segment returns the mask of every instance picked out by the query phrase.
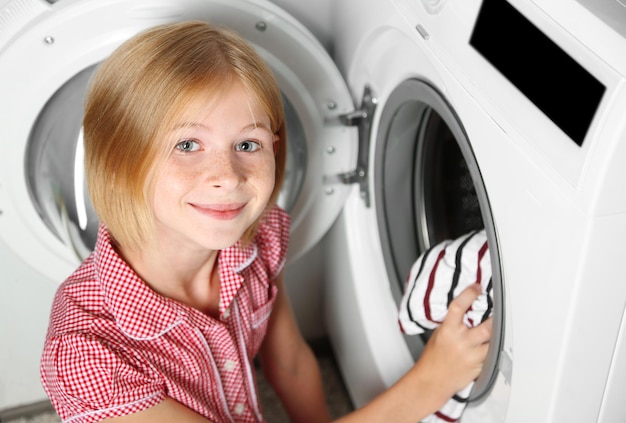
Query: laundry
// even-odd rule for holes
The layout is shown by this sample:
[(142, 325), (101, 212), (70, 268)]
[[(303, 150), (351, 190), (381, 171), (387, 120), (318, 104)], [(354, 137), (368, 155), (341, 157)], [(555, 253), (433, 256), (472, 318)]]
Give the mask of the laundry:
[[(447, 240), (436, 245), (425, 252), (417, 259), (411, 269), (399, 310), (399, 321), (402, 331), (408, 335), (416, 335), (434, 329), (442, 323), (446, 316), (450, 302), (467, 287), (475, 283), (481, 283), (482, 292), (464, 316), (464, 321), (468, 327), (474, 327), (490, 317), (493, 309), (493, 293), (491, 263), (485, 229), (468, 233), (454, 240)], [(460, 391), (439, 410), (422, 421), (424, 423), (453, 422), (459, 419), (466, 405), (474, 383), (470, 383), (467, 387)]]

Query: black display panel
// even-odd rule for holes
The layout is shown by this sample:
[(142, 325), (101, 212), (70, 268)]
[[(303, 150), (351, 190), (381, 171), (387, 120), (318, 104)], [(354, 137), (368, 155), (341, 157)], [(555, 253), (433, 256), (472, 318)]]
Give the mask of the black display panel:
[(581, 146), (604, 94), (606, 87), (505, 0), (484, 0), (470, 40), (470, 45), (474, 48), (513, 84), (549, 118), (578, 145)]

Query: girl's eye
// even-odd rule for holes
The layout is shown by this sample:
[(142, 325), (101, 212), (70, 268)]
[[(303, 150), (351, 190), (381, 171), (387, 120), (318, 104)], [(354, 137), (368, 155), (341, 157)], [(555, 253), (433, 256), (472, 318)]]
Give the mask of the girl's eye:
[(261, 148), (259, 143), (251, 140), (246, 140), (241, 142), (240, 142), (236, 145), (235, 149), (236, 151), (247, 152), (252, 152), (256, 151)]
[(193, 140), (187, 139), (189, 140), (184, 140), (180, 142), (176, 145), (176, 149), (182, 152), (191, 152), (199, 150), (200, 146), (199, 143)]

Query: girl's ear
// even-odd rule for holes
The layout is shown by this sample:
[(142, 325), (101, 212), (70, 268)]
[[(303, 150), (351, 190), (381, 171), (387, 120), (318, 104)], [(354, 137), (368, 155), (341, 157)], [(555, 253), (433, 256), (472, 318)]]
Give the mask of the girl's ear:
[(276, 155), (278, 150), (280, 139), (280, 137), (276, 134), (274, 134), (273, 148), (274, 154), (275, 155)]

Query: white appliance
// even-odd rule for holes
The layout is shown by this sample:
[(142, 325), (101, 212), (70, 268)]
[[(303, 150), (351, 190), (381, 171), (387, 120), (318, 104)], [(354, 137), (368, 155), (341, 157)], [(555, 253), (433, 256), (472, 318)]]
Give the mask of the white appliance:
[(419, 356), (424, 341), (399, 334), (396, 307), (411, 263), (430, 245), (481, 225), (488, 233), (495, 288), (495, 325), (489, 356), (462, 422), (617, 422), (626, 419), (626, 339), (624, 266), (626, 229), (626, 13), (622, 2), (574, 0), (404, 0), (374, 1), (346, 0), (336, 5), (336, 59), (357, 102), (367, 86), (371, 135), (360, 139), (361, 186), (354, 186), (328, 238), (328, 275), (325, 296), (327, 328), (349, 391), (358, 407), (396, 381)]
[[(47, 400), (39, 381), (39, 360), (53, 294), (58, 286), (90, 251), (94, 241), (97, 222), (84, 187), (80, 135), (84, 95), (92, 70), (122, 42), (144, 28), (167, 22), (200, 19), (235, 29), (251, 42), (274, 70), (283, 93), (288, 121), (289, 145), (287, 179), (279, 202), (291, 212), (293, 222), (290, 263), (306, 262), (286, 269), (290, 286), (297, 295), (301, 283), (306, 303), (294, 305), (298, 314), (310, 305), (310, 270), (320, 254), (307, 258), (339, 213), (349, 189), (346, 185), (323, 185), (323, 176), (349, 172), (356, 159), (357, 129), (334, 124), (338, 115), (353, 110), (352, 100), (342, 77), (322, 44), (304, 25), (276, 5), (262, 0), (58, 0), (0, 0), (0, 134), (0, 344), (0, 409), (14, 413), (20, 407)], [(322, 1), (306, 18), (310, 23), (317, 12), (323, 22), (329, 9)], [(302, 5), (292, 1), (299, 11)]]

